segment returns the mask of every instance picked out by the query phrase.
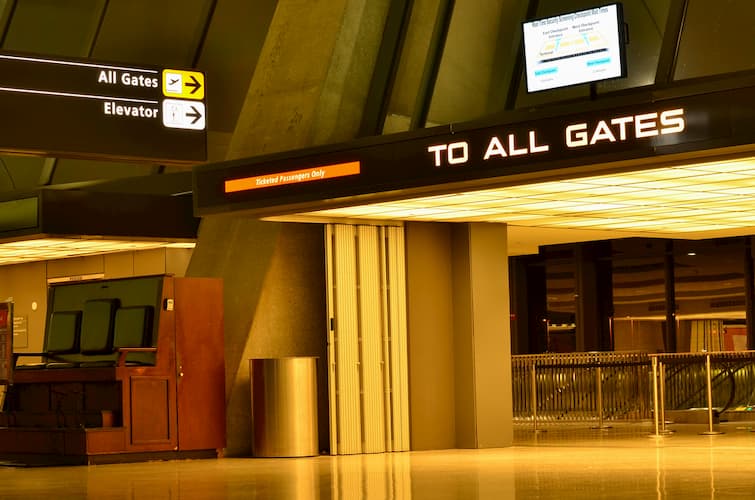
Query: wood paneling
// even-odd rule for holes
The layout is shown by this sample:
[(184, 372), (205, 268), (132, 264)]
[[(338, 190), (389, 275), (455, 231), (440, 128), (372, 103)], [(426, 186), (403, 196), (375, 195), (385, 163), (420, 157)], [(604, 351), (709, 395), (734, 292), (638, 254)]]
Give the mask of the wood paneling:
[(226, 442), (225, 413), (224, 323), (223, 319), (222, 284), (219, 280), (196, 278), (187, 279), (175, 278), (176, 337), (177, 363), (178, 418), (180, 423), (178, 431), (178, 442), (180, 450), (217, 449), (223, 448)]
[(147, 366), (78, 367), (61, 369), (16, 370), (15, 384), (9, 398), (9, 411), (0, 414), (0, 423), (9, 427), (0, 431), (0, 454), (24, 454), (56, 460), (63, 456), (86, 463), (96, 455), (132, 454), (142, 460), (157, 452), (210, 451), (214, 454), (225, 446), (225, 365), (224, 361), (222, 281), (217, 279), (160, 277), (161, 283), (143, 289), (143, 281), (156, 278), (137, 278), (131, 287), (122, 280), (103, 281), (95, 290), (109, 289), (123, 305), (127, 296), (133, 301), (143, 296), (155, 310), (157, 327), (155, 364)]
[(131, 440), (134, 445), (170, 441), (169, 408), (169, 377), (131, 377)]

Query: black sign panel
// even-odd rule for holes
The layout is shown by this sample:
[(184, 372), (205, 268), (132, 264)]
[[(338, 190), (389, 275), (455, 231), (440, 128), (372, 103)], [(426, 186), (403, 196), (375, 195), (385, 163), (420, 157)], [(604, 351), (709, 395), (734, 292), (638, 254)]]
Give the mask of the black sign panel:
[(169, 163), (200, 162), (206, 160), (206, 142), (204, 94), (204, 76), (198, 72), (102, 63), (87, 60), (57, 59), (22, 54), (0, 53), (0, 111), (2, 118), (0, 129), (0, 150), (11, 153), (24, 153), (92, 158), (136, 159)]
[[(336, 147), (197, 167), (194, 174), (195, 209), (198, 215), (237, 210), (253, 210), (262, 214), (274, 214), (277, 208), (300, 206), (309, 202), (346, 199), (379, 193), (386, 199), (399, 195), (414, 196), (473, 181), (504, 182), (507, 176), (555, 169), (755, 143), (755, 87), (664, 100), (647, 104), (455, 131), (448, 127), (382, 138), (369, 144)], [(359, 165), (343, 173), (342, 165)], [(326, 174), (330, 167), (336, 167), (334, 176)]]

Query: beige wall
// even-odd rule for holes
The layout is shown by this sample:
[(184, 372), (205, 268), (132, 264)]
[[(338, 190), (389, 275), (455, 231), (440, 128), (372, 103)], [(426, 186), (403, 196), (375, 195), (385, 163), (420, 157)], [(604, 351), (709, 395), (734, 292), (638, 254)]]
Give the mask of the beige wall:
[[(626, 320), (618, 319), (614, 321), (614, 351), (642, 351), (651, 353), (664, 351), (664, 335), (663, 331), (664, 321), (660, 320)], [(686, 336), (686, 346), (689, 347), (689, 335)], [(682, 352), (681, 346), (677, 345), (679, 352)]]
[[(327, 412), (325, 369), (326, 347), (325, 267), (323, 226), (313, 224), (287, 224), (263, 222), (243, 217), (210, 217), (203, 220), (200, 227), (199, 240), (187, 272), (188, 276), (209, 276), (222, 277), (224, 281), (224, 304), (227, 422), (227, 454), (231, 456), (248, 455), (251, 450), (251, 408), (249, 362), (250, 358), (297, 356), (316, 356), (320, 358), (319, 371), (320, 411)], [(320, 413), (320, 443), (327, 445), (327, 413)]]
[[(107, 279), (144, 275), (172, 274), (176, 276), (184, 276), (192, 249), (168, 249), (164, 248), (144, 251), (125, 252), (102, 255), (55, 260), (14, 265), (0, 266), (0, 301), (12, 296), (14, 303), (14, 315), (26, 317), (28, 341), (17, 336), (14, 343), (14, 350), (18, 352), (40, 352), (43, 348), (46, 316), (48, 279), (101, 274)], [(32, 307), (36, 302), (36, 310)]]
[(411, 419), (410, 426), (412, 449), (473, 448), (509, 446), (513, 440), (510, 351), (510, 330), (508, 284), (508, 257), (506, 251), (506, 226), (496, 224), (464, 224), (408, 223), (406, 227), (407, 267), (407, 303)]
[(407, 315), (409, 370), (410, 419), (411, 450), (443, 449), (456, 447), (456, 434), (454, 413), (455, 401), (454, 381), (455, 377), (454, 361), (451, 238), (451, 225), (434, 223), (407, 223), (406, 230)]

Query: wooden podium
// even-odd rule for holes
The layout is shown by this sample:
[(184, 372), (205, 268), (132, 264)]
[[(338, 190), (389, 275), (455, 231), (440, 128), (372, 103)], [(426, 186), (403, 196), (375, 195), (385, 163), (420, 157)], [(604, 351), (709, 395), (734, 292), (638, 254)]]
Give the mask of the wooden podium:
[[(45, 347), (44, 362), (23, 366), (23, 357), (11, 365), (6, 403), (0, 415), (0, 460), (26, 462), (71, 463), (103, 463), (179, 457), (189, 458), (219, 456), (225, 445), (225, 377), (223, 331), (222, 280), (210, 278), (176, 278), (168, 276), (150, 276), (52, 286), (50, 290)], [(81, 319), (60, 321), (60, 317)]]

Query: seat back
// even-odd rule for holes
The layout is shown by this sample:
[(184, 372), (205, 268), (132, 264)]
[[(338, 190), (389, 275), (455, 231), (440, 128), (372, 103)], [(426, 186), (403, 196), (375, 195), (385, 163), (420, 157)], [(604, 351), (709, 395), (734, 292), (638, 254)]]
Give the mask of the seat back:
[(81, 322), (81, 311), (54, 311), (50, 317), (50, 323), (48, 327), (45, 347), (45, 351), (50, 354), (64, 354), (77, 353), (79, 350), (79, 345)]
[[(153, 310), (152, 306), (130, 306), (117, 309), (115, 313), (113, 346), (115, 349), (127, 347), (151, 347), (152, 333)], [(133, 363), (154, 365), (155, 360), (155, 353), (128, 353), (126, 360), (127, 363)]]
[(108, 354), (112, 353), (113, 347), (113, 331), (115, 310), (118, 306), (119, 301), (116, 299), (95, 299), (85, 301), (82, 315), (80, 345), (80, 352), (85, 355), (100, 354)]

